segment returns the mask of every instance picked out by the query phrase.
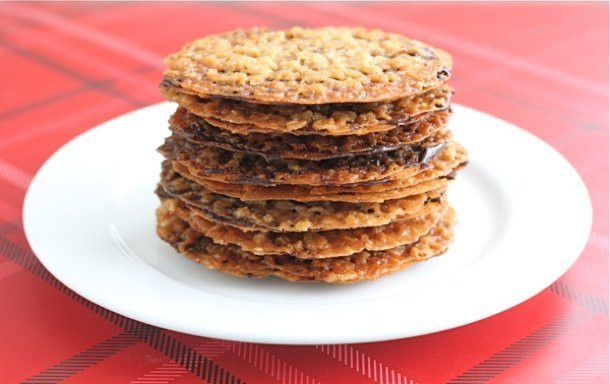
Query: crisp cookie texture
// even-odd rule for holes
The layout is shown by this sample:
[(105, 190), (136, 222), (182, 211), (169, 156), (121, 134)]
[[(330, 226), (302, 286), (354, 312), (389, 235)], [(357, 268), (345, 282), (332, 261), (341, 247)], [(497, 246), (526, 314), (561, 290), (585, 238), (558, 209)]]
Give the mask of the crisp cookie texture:
[(364, 280), (371, 280), (403, 269), (413, 264), (444, 253), (447, 249), (453, 237), (453, 227), (456, 220), (454, 210), (449, 208), (439, 223), (413, 244), (400, 246), (386, 251), (364, 251), (345, 257), (308, 260), (298, 259), (288, 255), (272, 255), (258, 256), (242, 250), (235, 246), (214, 244), (212, 239), (189, 227), (188, 223), (178, 218), (162, 207), (157, 210), (157, 234), (170, 244), (181, 254), (208, 268), (236, 276), (253, 277), (262, 277), (273, 275), (289, 281), (322, 281), (330, 283), (349, 283)]
[(413, 147), (404, 147), (390, 152), (315, 161), (310, 160), (290, 159), (265, 160), (262, 156), (224, 150), (219, 148), (201, 146), (190, 142), (176, 135), (169, 136), (159, 150), (166, 158), (177, 162), (188, 168), (190, 173), (202, 178), (220, 182), (269, 186), (281, 184), (300, 185), (334, 185), (353, 184), (372, 181), (402, 179), (414, 176), (431, 165), (427, 164), (440, 152), (450, 138), (450, 131), (444, 130), (434, 134)]
[(449, 78), (452, 62), (450, 55), (443, 51), (400, 35), (361, 28), (341, 28), (328, 27), (317, 29), (292, 28), (288, 30), (274, 31), (264, 29), (238, 30), (193, 41), (178, 52), (167, 57), (165, 61), (168, 68), (164, 74), (164, 83), (179, 88), (182, 92), (194, 94), (205, 98), (217, 96), (263, 103), (321, 104), (352, 102), (373, 102), (398, 99), (420, 93), (439, 86)]
[(239, 229), (208, 221), (187, 207), (177, 199), (162, 199), (162, 206), (174, 215), (189, 223), (190, 227), (212, 239), (214, 243), (224, 245), (232, 244), (238, 246), (241, 250), (250, 252), (257, 255), (272, 255), (287, 254), (300, 259), (314, 259), (346, 256), (366, 250), (371, 251), (385, 250), (414, 242), (431, 229), (439, 220), (445, 208), (440, 202), (430, 204), (434, 209), (426, 215), (403, 220), (398, 220), (384, 226), (360, 228), (344, 230), (333, 230), (317, 232), (286, 232), (282, 233), (270, 232), (244, 232)]
[(425, 215), (430, 213), (434, 204), (428, 204), (444, 200), (444, 188), (401, 199), (389, 200), (382, 203), (362, 203), (358, 204), (335, 202), (319, 202), (303, 203), (290, 200), (265, 200), (245, 202), (235, 198), (213, 193), (202, 186), (181, 176), (171, 168), (170, 162), (165, 161), (163, 167), (161, 179), (157, 192), (160, 198), (174, 197), (180, 199), (195, 213), (210, 221), (235, 227), (246, 231), (299, 232), (354, 228), (385, 225), (395, 220)]
[[(441, 130), (446, 126), (450, 115), (450, 111), (441, 111), (430, 115), (425, 119), (409, 125), (401, 126), (387, 132), (375, 132), (362, 135), (338, 136), (305, 135), (297, 136), (290, 134), (271, 134), (251, 133), (247, 135), (235, 134), (223, 129), (215, 127), (183, 108), (179, 107), (170, 120), (170, 129), (176, 134), (197, 145), (219, 148), (236, 152), (243, 152), (262, 156), (268, 161), (282, 158), (287, 159), (320, 160), (393, 151), (422, 141)], [(444, 132), (443, 136), (450, 136), (449, 132)]]
[(177, 161), (172, 162), (172, 168), (183, 176), (199, 184), (213, 192), (247, 201), (256, 200), (291, 200), (303, 202), (322, 201), (338, 201), (355, 203), (368, 202), (373, 203), (415, 195), (446, 187), (449, 181), (454, 178), (455, 172), (465, 165), (467, 161), (467, 153), (463, 147), (456, 142), (452, 141), (431, 161), (429, 168), (413, 176), (401, 180), (385, 181), (346, 186), (337, 185), (317, 186), (282, 185), (270, 187), (266, 186), (225, 183), (209, 180), (190, 173), (189, 169)]
[(448, 110), (452, 89), (446, 85), (409, 97), (386, 103), (367, 103), (333, 104), (305, 106), (301, 105), (262, 105), (224, 99), (204, 99), (177, 91), (172, 87), (162, 85), (161, 88), (167, 100), (176, 102), (186, 109), (216, 126), (237, 134), (245, 135), (255, 133), (278, 134), (289, 133), (293, 135), (363, 135), (374, 132), (383, 132), (404, 126), (426, 118), (430, 113)]
[[(172, 167), (183, 176), (196, 182), (213, 192), (240, 199), (244, 201), (273, 200), (291, 200), (301, 202), (315, 202), (324, 201), (358, 203), (379, 203), (393, 199), (397, 199), (420, 194), (446, 187), (451, 180), (447, 177), (433, 177), (412, 185), (407, 185), (400, 181), (369, 185), (351, 186), (353, 187), (329, 186), (308, 187), (291, 185), (282, 185), (270, 187), (262, 186), (225, 183), (202, 179), (190, 174), (187, 168), (173, 161)], [(378, 189), (380, 190), (373, 192), (363, 192), (359, 190)], [(394, 188), (386, 189), (388, 183)]]

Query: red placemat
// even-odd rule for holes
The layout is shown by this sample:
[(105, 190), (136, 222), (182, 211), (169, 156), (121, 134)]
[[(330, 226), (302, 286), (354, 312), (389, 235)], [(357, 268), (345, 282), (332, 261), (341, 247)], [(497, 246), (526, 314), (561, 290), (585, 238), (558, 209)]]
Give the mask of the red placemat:
[[(0, 11), (0, 287), (0, 382), (67, 383), (441, 383), (515, 382), (520, 383), (608, 383), (608, 4), (368, 4), (362, 3), (318, 4), (72, 3), (0, 3)], [(575, 166), (589, 188), (594, 210), (593, 232), (581, 258), (563, 277), (535, 297), (511, 309), (483, 321), (436, 334), (382, 343), (320, 346), (273, 346), (195, 337), (168, 331), (130, 320), (91, 303), (66, 288), (44, 269), (28, 247), (21, 225), (22, 201), (30, 179), (48, 156), (74, 136), (114, 116), (162, 100), (157, 88), (163, 66), (162, 57), (196, 37), (235, 28), (264, 25), (278, 28), (292, 26), (353, 25), (374, 26), (412, 36), (448, 50), (454, 55), (455, 71), (451, 83), (457, 90), (455, 101), (504, 118), (536, 134), (557, 149)], [(561, 220), (561, 207), (557, 207), (557, 220)]]

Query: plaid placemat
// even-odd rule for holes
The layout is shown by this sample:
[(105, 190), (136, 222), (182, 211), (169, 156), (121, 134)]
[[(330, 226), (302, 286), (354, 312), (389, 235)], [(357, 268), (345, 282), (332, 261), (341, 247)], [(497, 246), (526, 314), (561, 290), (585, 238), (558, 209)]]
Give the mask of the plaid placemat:
[[(468, 4), (326, 3), (304, 4), (230, 3), (0, 3), (0, 341), (0, 383), (194, 383), (483, 383), (608, 383), (608, 4)], [(595, 210), (592, 235), (580, 259), (563, 277), (535, 297), (496, 316), (463, 327), (426, 336), (381, 343), (315, 346), (273, 346), (195, 337), (153, 327), (120, 316), (83, 299), (52, 277), (39, 263), (24, 238), (21, 221), (22, 200), (31, 178), (46, 159), (70, 138), (110, 118), (161, 100), (157, 87), (163, 67), (162, 58), (194, 38), (214, 32), (262, 25), (271, 27), (341, 25), (374, 26), (412, 36), (451, 51), (456, 64), (452, 84), (458, 91), (454, 101), (491, 113), (527, 129), (555, 147), (574, 165), (588, 186)], [(560, 205), (555, 219), (562, 220)]]

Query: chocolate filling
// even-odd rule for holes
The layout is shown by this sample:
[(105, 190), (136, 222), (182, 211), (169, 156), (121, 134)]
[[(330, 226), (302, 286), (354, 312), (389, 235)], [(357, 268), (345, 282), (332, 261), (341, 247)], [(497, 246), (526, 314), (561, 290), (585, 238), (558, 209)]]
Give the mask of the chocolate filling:
[[(239, 184), (274, 185), (281, 183), (307, 184), (311, 180), (312, 185), (351, 184), (372, 181), (388, 180), (391, 174), (400, 170), (415, 167), (424, 168), (445, 145), (444, 139), (432, 138), (413, 146), (407, 146), (397, 150), (369, 155), (361, 155), (316, 161), (289, 159), (266, 160), (263, 156), (240, 152), (233, 152), (194, 144), (176, 135), (167, 138), (159, 150), (167, 159), (181, 162), (199, 175), (204, 176), (222, 175), (225, 181)], [(298, 182), (291, 178), (300, 178)]]
[(274, 134), (253, 133), (246, 135), (235, 134), (207, 123), (205, 120), (190, 113), (183, 108), (179, 108), (170, 120), (170, 129), (176, 134), (195, 144), (219, 148), (230, 151), (254, 154), (264, 157), (268, 161), (277, 160), (281, 158), (286, 158), (310, 160), (320, 160), (388, 152), (415, 144), (442, 130), (449, 118), (450, 112), (440, 112), (432, 114), (421, 121), (384, 132), (376, 132), (363, 135), (337, 136)]

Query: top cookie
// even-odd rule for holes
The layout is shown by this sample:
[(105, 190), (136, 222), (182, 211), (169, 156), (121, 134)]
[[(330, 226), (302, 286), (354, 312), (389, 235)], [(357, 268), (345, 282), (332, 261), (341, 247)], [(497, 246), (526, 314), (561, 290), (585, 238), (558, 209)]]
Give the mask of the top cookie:
[(164, 82), (180, 88), (183, 92), (205, 97), (222, 97), (239, 99), (257, 103), (276, 103), (315, 104), (386, 101), (410, 96), (438, 86), (449, 78), (452, 62), (450, 55), (443, 51), (400, 35), (361, 28), (335, 28), (305, 29), (296, 27), (289, 30), (275, 31), (264, 29), (238, 30), (193, 41), (178, 52), (167, 57), (165, 62), (168, 68), (164, 74)]

